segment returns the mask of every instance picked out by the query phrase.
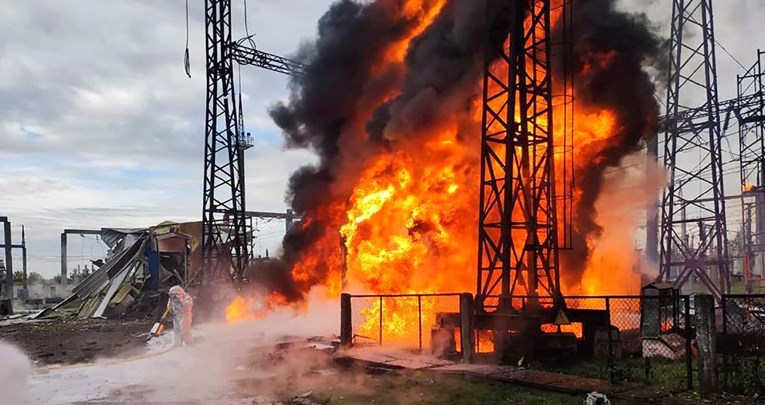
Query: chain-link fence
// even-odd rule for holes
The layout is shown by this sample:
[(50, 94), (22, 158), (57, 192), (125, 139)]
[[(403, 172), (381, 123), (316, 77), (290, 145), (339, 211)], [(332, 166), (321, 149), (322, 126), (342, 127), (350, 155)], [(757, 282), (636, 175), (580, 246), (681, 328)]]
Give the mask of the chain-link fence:
[(460, 294), (415, 294), (411, 295), (359, 295), (350, 297), (352, 340), (354, 344), (374, 343), (385, 346), (393, 346), (409, 349), (417, 349), (439, 354), (455, 353), (459, 351), (460, 301)]
[(729, 295), (723, 297), (721, 305), (722, 317), (722, 333), (718, 339), (718, 354), (721, 358), (722, 385), (725, 391), (748, 395), (765, 395), (765, 295)]
[(611, 381), (630, 381), (659, 386), (672, 390), (691, 389), (693, 385), (692, 372), (692, 341), (695, 334), (691, 324), (690, 300), (688, 296), (671, 295), (667, 297), (616, 297), (607, 299), (612, 326), (610, 334), (616, 338), (609, 366), (609, 377)]
[(692, 389), (692, 371), (691, 343), (693, 335), (690, 319), (690, 302), (687, 296), (673, 295), (669, 297), (632, 296), (564, 297), (565, 305), (558, 316), (553, 310), (555, 321), (541, 326), (544, 332), (570, 332), (577, 336), (577, 351), (566, 363), (544, 361), (544, 366), (560, 372), (608, 380), (613, 383), (633, 382), (661, 387), (674, 391)]
[[(519, 313), (538, 311), (541, 307), (548, 316), (542, 318), (540, 331), (553, 338), (575, 335), (569, 340), (542, 340), (553, 343), (553, 361), (540, 360), (543, 367), (560, 372), (608, 380), (613, 383), (632, 382), (652, 385), (676, 391), (692, 388), (691, 342), (694, 336), (691, 320), (691, 305), (688, 297), (673, 294), (668, 296), (629, 296), (565, 297), (562, 305), (549, 298), (514, 297), (513, 308)], [(350, 338), (354, 345), (372, 344), (420, 350), (441, 355), (457, 354), (460, 350), (460, 294), (420, 294), (416, 295), (368, 295), (350, 296)], [(494, 352), (492, 330), (475, 330), (475, 353)], [(572, 349), (570, 355), (560, 356), (563, 347)], [(539, 339), (534, 350), (544, 349), (545, 344)], [(575, 340), (574, 348), (566, 344)]]

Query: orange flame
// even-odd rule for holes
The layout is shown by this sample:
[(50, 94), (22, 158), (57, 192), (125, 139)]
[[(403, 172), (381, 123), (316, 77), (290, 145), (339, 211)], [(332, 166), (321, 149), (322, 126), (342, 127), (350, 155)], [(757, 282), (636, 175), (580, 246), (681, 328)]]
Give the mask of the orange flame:
[[(475, 101), (468, 115), (443, 122), (428, 133), (416, 133), (417, 142), (407, 141), (412, 138), (409, 134), (389, 134), (394, 141), (389, 152), (370, 159), (364, 167), (346, 205), (333, 207), (337, 210), (326, 214), (333, 218), (340, 218), (337, 237), (329, 233), (296, 265), (293, 276), (309, 273), (312, 266), (319, 262), (337, 265), (344, 263), (338, 245), (340, 237), (345, 249), (346, 277), (351, 289), (380, 293), (470, 291), (474, 288), (477, 239), (474, 230), (477, 219), (478, 195), (472, 191), (479, 182), (479, 137), (464, 139), (460, 133), (465, 121), (480, 122), (482, 105)], [(360, 333), (376, 339), (381, 332), (384, 341), (393, 342), (417, 339), (410, 331), (419, 321), (415, 303), (407, 300), (390, 301), (372, 303), (362, 310), (363, 322)], [(573, 138), (577, 146), (574, 157), (575, 166), (591, 165), (600, 150), (609, 145), (612, 135), (620, 128), (614, 113), (606, 109), (593, 109), (578, 105)], [(411, 40), (424, 30), (441, 10), (445, 2), (406, 1), (407, 17), (418, 16), (421, 22), (404, 40), (392, 46), (382, 64), (400, 64)], [(615, 55), (611, 52), (592, 56), (591, 63), (601, 67), (611, 63)], [(421, 308), (425, 331), (432, 323), (436, 314), (432, 308)], [(330, 273), (329, 283), (339, 286), (342, 269), (336, 267)], [(597, 292), (597, 280), (588, 279), (587, 285)], [(564, 291), (579, 290), (581, 285), (563, 286)], [(561, 138), (562, 123), (556, 123), (559, 127), (552, 133)], [(506, 102), (499, 97), (493, 103)], [(486, 341), (481, 347), (491, 347)], [(430, 2), (431, 8), (422, 8)], [(380, 329), (381, 309), (383, 321)], [(475, 83), (478, 90), (482, 83)], [(610, 261), (622, 260), (621, 256)]]
[(275, 293), (269, 295), (263, 300), (252, 298), (245, 298), (241, 296), (236, 296), (226, 308), (226, 319), (227, 323), (234, 324), (249, 321), (257, 320), (265, 318), (274, 308), (281, 306), (287, 306), (289, 303), (285, 297)]
[(226, 309), (226, 321), (229, 323), (238, 323), (247, 320), (257, 319), (252, 309), (254, 305), (254, 299), (249, 299), (245, 300), (242, 296), (236, 296)]
[[(345, 288), (355, 292), (394, 293), (422, 293), (474, 291), (478, 241), (475, 227), (478, 220), (479, 195), (476, 190), (480, 180), (480, 138), (481, 100), (474, 100), (465, 116), (446, 117), (426, 133), (409, 134), (407, 128), (386, 128), (389, 146), (385, 153), (364, 157), (347, 164), (355, 177), (337, 187), (351, 187), (338, 194), (351, 196), (347, 201), (338, 201), (313, 214), (331, 225), (312, 247), (305, 251), (291, 271), (293, 280), (306, 285), (324, 284), (333, 298)], [(358, 334), (375, 339), (382, 333), (384, 342), (413, 342), (417, 337), (417, 324), (421, 324), (425, 336), (435, 322), (436, 306), (429, 304), (419, 304), (416, 299), (372, 300), (361, 309), (362, 321)], [(599, 153), (614, 142), (614, 135), (621, 129), (616, 114), (608, 109), (589, 107), (576, 102), (573, 136), (576, 147), (573, 154), (575, 170), (598, 162)], [(443, 10), (447, 0), (410, 0), (399, 4), (402, 21), (415, 21), (399, 41), (391, 43), (371, 72), (378, 73), (388, 69), (403, 71), (403, 62), (411, 41), (423, 32)], [(595, 294), (607, 289), (612, 293), (627, 293), (620, 277), (633, 264), (625, 265), (624, 252), (607, 251), (593, 254), (584, 272), (584, 278), (575, 282), (562, 278), (564, 293)], [(358, 105), (353, 130), (342, 142), (357, 142), (375, 108), (397, 96), (397, 89), (388, 89), (365, 99)], [(259, 317), (258, 311), (252, 311), (252, 302), (237, 296), (226, 312), (230, 322)], [(584, 63), (584, 73), (610, 65), (616, 56), (613, 51), (591, 55)], [(480, 331), (477, 337), (479, 352), (493, 351), (491, 331)], [(562, 145), (563, 123), (559, 120), (554, 123), (555, 145)], [(581, 336), (581, 325), (567, 325), (561, 328)], [(560, 8), (555, 6), (552, 21), (560, 19)], [(613, 269), (605, 279), (599, 276), (603, 269)], [(280, 304), (269, 297), (266, 308)], [(480, 94), (481, 83), (475, 83), (475, 93)], [(489, 102), (500, 104), (508, 101), (498, 98)], [(556, 165), (563, 155), (555, 154)], [(582, 195), (574, 194), (575, 205)], [(557, 115), (564, 106), (555, 106)], [(310, 225), (310, 217), (301, 226)], [(594, 246), (597, 240), (587, 241)], [(496, 76), (507, 76), (495, 71)]]
[(479, 353), (490, 353), (494, 352), (494, 344), (493, 331), (489, 330), (476, 330), (477, 335), (476, 350)]
[[(388, 299), (384, 298), (376, 301), (372, 304), (361, 309), (361, 314), (364, 320), (360, 326), (359, 334), (372, 339), (378, 339), (381, 335), (384, 344), (398, 344), (416, 342), (419, 337), (419, 328), (413, 326), (419, 322), (418, 307), (418, 298), (394, 298)], [(423, 319), (422, 331), (424, 340), (428, 341), (433, 319)], [(430, 315), (434, 314), (432, 301), (427, 300), (419, 304), (423, 314)], [(381, 310), (382, 312), (382, 332), (380, 328)]]
[(541, 325), (541, 331), (545, 333), (556, 333), (560, 332), (567, 333), (572, 333), (578, 338), (582, 338), (583, 334), (583, 324), (578, 322), (574, 323), (566, 324), (560, 326), (553, 324), (545, 324)]

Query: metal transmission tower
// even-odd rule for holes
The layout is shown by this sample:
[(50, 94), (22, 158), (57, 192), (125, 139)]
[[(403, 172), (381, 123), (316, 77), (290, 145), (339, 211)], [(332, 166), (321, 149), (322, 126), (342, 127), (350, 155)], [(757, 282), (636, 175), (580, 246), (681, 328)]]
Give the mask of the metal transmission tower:
[(241, 281), (248, 262), (248, 232), (246, 219), (243, 213), (245, 209), (245, 186), (243, 172), (242, 155), (239, 151), (240, 145), (234, 84), (231, 32), (231, 0), (205, 0), (207, 95), (205, 159), (204, 168), (205, 172), (203, 206), (202, 254), (203, 259), (201, 276), (203, 284), (206, 278), (214, 278), (225, 274), (235, 281)]
[[(720, 113), (718, 99), (712, 0), (673, 0), (673, 6), (667, 100), (666, 137), (663, 162), (670, 172), (669, 184), (662, 198), (661, 243), (660, 252), (660, 280), (673, 282), (679, 288), (694, 275), (718, 298), (729, 290), (728, 254), (721, 149)], [(695, 245), (682, 237), (682, 229), (688, 226), (695, 227), (699, 242)]]
[(233, 43), (231, 33), (231, 0), (205, 0), (207, 93), (204, 195), (203, 199), (202, 262), (201, 282), (207, 277), (215, 278), (225, 274), (236, 282), (244, 282), (243, 276), (249, 260), (248, 245), (251, 233), (245, 208), (244, 150), (253, 147), (249, 135), (244, 132), (242, 115), (236, 112), (241, 109), (241, 97), (237, 106), (233, 71), (234, 63), (257, 66), (281, 73), (298, 76), (305, 70), (304, 65), (279, 56), (259, 51), (246, 45), (248, 37)]
[[(737, 98), (734, 106), (731, 110), (736, 116), (739, 126), (739, 134), (741, 199), (743, 214), (743, 257), (743, 272), (747, 291), (751, 292), (753, 282), (762, 279), (762, 268), (760, 274), (754, 275), (754, 267), (755, 252), (763, 252), (765, 245), (765, 239), (762, 234), (765, 230), (762, 220), (765, 213), (765, 141), (765, 106), (763, 61), (764, 52), (758, 50), (756, 62), (742, 75), (737, 75)], [(753, 198), (753, 203), (748, 201)], [(751, 221), (754, 215), (755, 221)]]
[(553, 149), (553, 92), (551, 72), (550, 0), (508, 0), (509, 44), (498, 44), (499, 59), (486, 61), (483, 88), (483, 101), (478, 272), (476, 301), (480, 312), (511, 312), (513, 296), (559, 296), (558, 237)]

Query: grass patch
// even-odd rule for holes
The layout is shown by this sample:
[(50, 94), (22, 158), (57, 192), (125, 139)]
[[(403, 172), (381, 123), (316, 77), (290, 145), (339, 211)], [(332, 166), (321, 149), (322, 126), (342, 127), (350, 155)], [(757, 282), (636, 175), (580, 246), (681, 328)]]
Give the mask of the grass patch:
[(687, 376), (685, 359), (671, 360), (657, 357), (649, 359), (631, 357), (633, 358), (614, 359), (613, 371), (609, 372), (606, 360), (592, 361), (582, 361), (567, 365), (559, 366), (539, 366), (540, 369), (590, 378), (594, 378), (609, 381), (612, 376), (615, 383), (624, 382), (634, 382), (672, 389), (684, 389), (687, 385)]
[(311, 396), (314, 400), (323, 404), (388, 404), (392, 405), (405, 404), (432, 405), (450, 404), (469, 405), (516, 404), (544, 405), (549, 404), (581, 404), (584, 399), (577, 396), (551, 392), (504, 383), (469, 377), (436, 374), (425, 372), (408, 372), (363, 376), (356, 387), (341, 385), (315, 391)]

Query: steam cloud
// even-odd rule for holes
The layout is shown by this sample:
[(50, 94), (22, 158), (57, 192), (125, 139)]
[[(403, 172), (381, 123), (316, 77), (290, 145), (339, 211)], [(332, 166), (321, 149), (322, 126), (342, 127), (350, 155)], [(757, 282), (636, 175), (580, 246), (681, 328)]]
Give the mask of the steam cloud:
[(25, 354), (16, 347), (3, 341), (0, 341), (0, 356), (3, 360), (0, 364), (0, 389), (2, 393), (1, 399), (3, 403), (12, 404), (22, 404), (26, 399), (28, 378), (32, 371), (31, 363)]
[[(304, 222), (284, 238), (282, 258), (259, 264), (250, 274), (251, 279), (293, 301), (302, 300), (313, 285), (325, 283), (330, 264), (320, 260), (309, 275), (294, 280), (290, 271), (307, 249), (315, 249), (320, 239), (336, 239), (336, 243), (329, 243), (335, 252), (311, 252), (318, 257), (328, 257), (340, 250), (339, 224), (344, 218), (335, 218), (347, 202), (364, 164), (369, 158), (388, 153), (397, 142), (408, 142), (435, 127), (446, 117), (466, 117), (472, 103), (479, 94), (485, 54), (501, 46), (508, 33), (506, 18), (507, 1), (489, 0), (450, 0), (432, 24), (410, 44), (404, 64), (379, 65), (391, 44), (404, 38), (417, 24), (417, 18), (406, 17), (400, 0), (377, 0), (369, 3), (341, 0), (335, 3), (319, 21), (317, 39), (300, 50), (299, 55), (308, 65), (305, 76), (293, 79), (289, 101), (275, 105), (270, 112), (275, 123), (282, 129), (288, 147), (309, 148), (319, 155), (319, 164), (299, 169), (291, 178), (287, 199), (294, 210), (304, 216)], [(593, 151), (590, 165), (576, 174), (576, 185), (583, 193), (577, 207), (573, 252), (562, 258), (566, 269), (582, 269), (588, 257), (586, 239), (601, 231), (594, 220), (594, 204), (600, 192), (604, 169), (620, 164), (623, 157), (638, 149), (640, 141), (657, 134), (658, 108), (653, 98), (654, 86), (643, 68), (644, 64), (659, 64), (661, 40), (651, 33), (644, 18), (616, 11), (615, 0), (574, 1), (574, 49), (577, 75), (575, 92), (577, 99), (594, 108), (608, 108), (615, 112), (621, 127), (616, 135), (604, 141), (608, 145), (590, 145)], [(474, 150), (477, 169), (480, 130), (472, 120), (462, 119), (458, 136), (467, 148)], [(560, 40), (561, 32), (553, 32), (553, 41)], [(575, 270), (563, 277), (579, 277)], [(491, 8), (490, 18), (486, 18), (486, 6)], [(608, 63), (598, 63), (608, 54)], [(390, 94), (399, 95), (389, 101)]]

